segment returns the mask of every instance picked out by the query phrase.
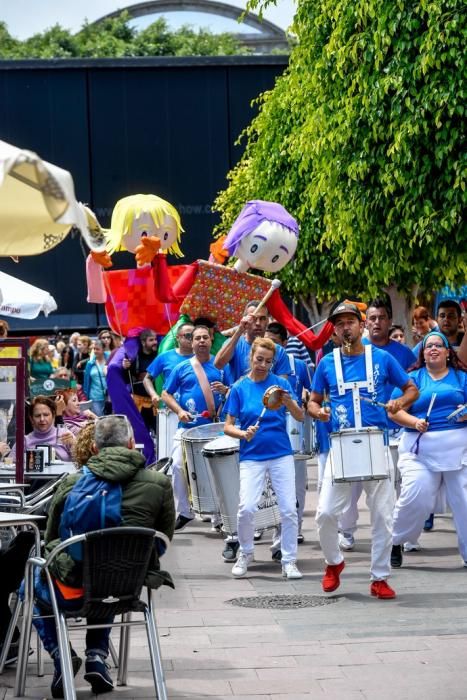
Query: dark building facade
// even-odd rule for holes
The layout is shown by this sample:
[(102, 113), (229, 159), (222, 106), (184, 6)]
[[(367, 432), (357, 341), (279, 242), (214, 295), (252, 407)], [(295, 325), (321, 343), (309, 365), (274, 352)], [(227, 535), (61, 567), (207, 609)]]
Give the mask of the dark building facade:
[[(169, 201), (179, 210), (185, 232), (182, 242), (185, 263), (207, 255), (216, 218), (210, 210), (217, 193), (226, 186), (226, 175), (238, 160), (242, 149), (234, 143), (257, 111), (250, 104), (260, 93), (273, 87), (276, 78), (287, 66), (286, 56), (233, 57), (31, 61), (0, 62), (0, 138), (18, 147), (35, 151), (43, 158), (70, 171), (74, 178), (77, 200), (89, 204), (103, 226), (108, 226), (113, 206), (118, 199), (129, 194), (154, 193)], [(46, 254), (22, 259), (19, 265), (5, 258), (1, 262), (1, 270), (48, 290), (57, 300), (58, 311), (49, 317), (26, 322), (12, 319), (11, 328), (31, 331), (57, 326), (63, 329), (92, 328), (105, 321), (103, 310), (86, 303), (85, 274), (85, 249), (79, 237), (69, 236), (65, 242)], [(134, 264), (128, 253), (115, 255), (115, 268), (124, 268)]]

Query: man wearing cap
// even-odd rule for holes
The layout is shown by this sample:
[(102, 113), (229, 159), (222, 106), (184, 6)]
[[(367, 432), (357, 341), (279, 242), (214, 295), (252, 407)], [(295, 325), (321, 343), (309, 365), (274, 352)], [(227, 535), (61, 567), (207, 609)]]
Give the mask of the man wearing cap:
[[(336, 336), (341, 344), (333, 353), (325, 356), (318, 366), (313, 382), (311, 395), (308, 405), (308, 412), (315, 419), (324, 422), (332, 421), (333, 430), (354, 429), (359, 423), (363, 427), (372, 426), (385, 431), (387, 423), (385, 410), (381, 407), (358, 399), (362, 397), (384, 403), (386, 383), (399, 387), (403, 392), (401, 398), (386, 402), (386, 411), (391, 415), (402, 408), (408, 407), (417, 399), (418, 391), (406, 372), (391, 355), (371, 345), (365, 347), (362, 343), (364, 324), (360, 310), (353, 303), (343, 302), (336, 307), (329, 319), (334, 324)], [(363, 481), (371, 514), (372, 530), (371, 575), (371, 595), (383, 599), (395, 598), (395, 593), (386, 580), (391, 573), (390, 560), (392, 544), (392, 517), (394, 502), (394, 489), (391, 479)], [(351, 482), (333, 483), (330, 458), (328, 456), (318, 506), (316, 519), (319, 536), (327, 567), (322, 582), (324, 592), (332, 592), (340, 586), (340, 574), (345, 566), (338, 539), (338, 519), (348, 507), (351, 495)], [(331, 410), (322, 407), (325, 395), (329, 398)]]

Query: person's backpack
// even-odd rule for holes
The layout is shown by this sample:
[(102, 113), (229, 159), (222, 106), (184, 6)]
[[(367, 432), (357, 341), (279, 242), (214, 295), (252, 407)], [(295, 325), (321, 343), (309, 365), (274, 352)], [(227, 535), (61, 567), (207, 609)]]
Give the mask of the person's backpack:
[[(121, 484), (98, 478), (86, 465), (83, 470), (83, 475), (74, 486), (66, 498), (59, 526), (59, 536), (62, 541), (74, 536), (95, 530), (118, 526), (121, 524), (121, 509), (122, 489)], [(82, 544), (77, 542), (66, 549), (73, 559), (78, 562), (82, 560)]]

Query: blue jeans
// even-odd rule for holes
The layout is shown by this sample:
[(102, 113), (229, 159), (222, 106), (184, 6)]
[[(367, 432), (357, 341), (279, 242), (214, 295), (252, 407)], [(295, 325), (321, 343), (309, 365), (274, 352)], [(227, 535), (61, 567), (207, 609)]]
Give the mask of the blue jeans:
[(102, 416), (104, 413), (105, 400), (97, 401), (92, 401), (91, 409), (98, 417)]
[[(47, 583), (42, 579), (40, 569), (36, 568), (34, 575), (34, 590), (35, 596), (34, 615), (52, 615), (46, 618), (38, 617), (33, 618), (33, 623), (46, 651), (54, 658), (58, 655), (58, 642), (55, 621), (52, 612), (50, 595)], [(86, 630), (86, 655), (99, 655), (106, 658), (109, 652), (109, 640), (111, 628), (103, 628)], [(67, 612), (78, 612), (83, 604), (83, 598), (68, 600), (63, 597), (59, 590), (55, 585), (55, 591), (58, 607)], [(99, 619), (98, 624), (113, 622), (113, 615), (103, 620)], [(24, 580), (19, 591), (21, 598), (24, 598)], [(88, 624), (93, 624), (93, 619), (87, 618)]]

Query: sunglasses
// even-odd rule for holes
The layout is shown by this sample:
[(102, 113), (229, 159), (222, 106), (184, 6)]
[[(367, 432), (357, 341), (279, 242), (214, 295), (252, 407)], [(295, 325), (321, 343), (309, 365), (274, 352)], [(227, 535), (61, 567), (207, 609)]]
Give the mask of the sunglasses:
[(188, 340), (192, 340), (193, 336), (193, 334), (191, 333), (184, 333), (180, 336)]

